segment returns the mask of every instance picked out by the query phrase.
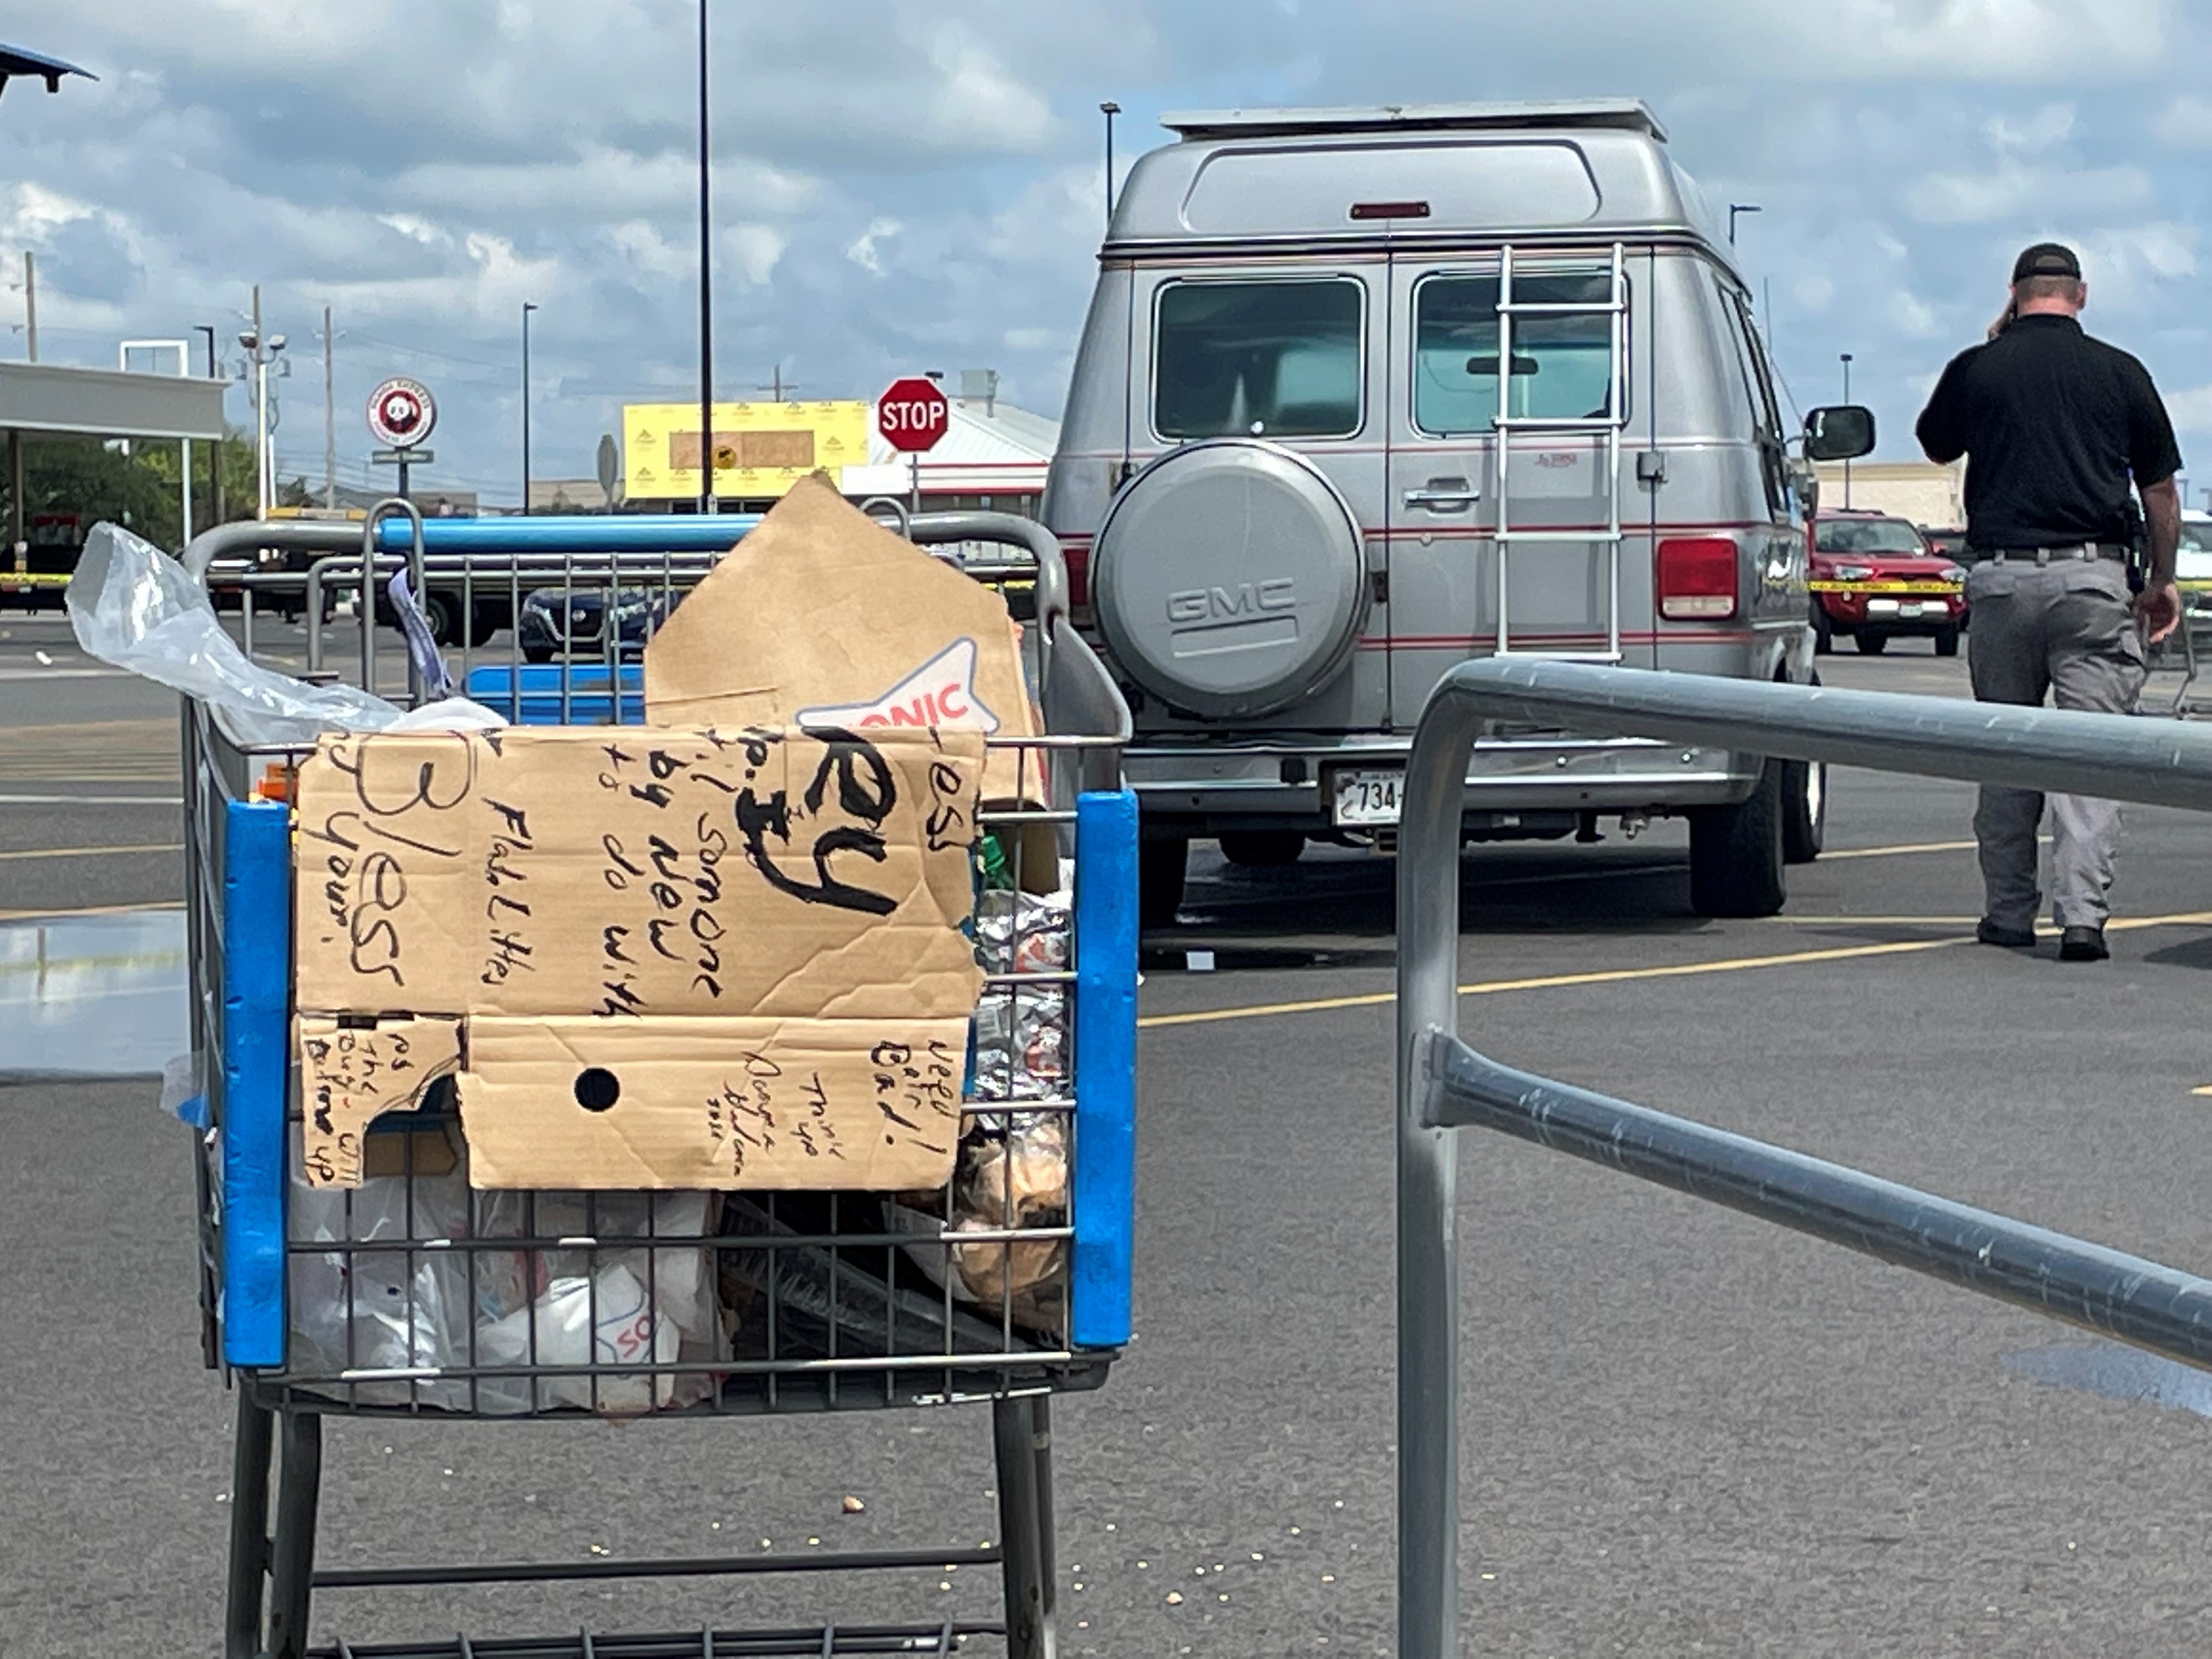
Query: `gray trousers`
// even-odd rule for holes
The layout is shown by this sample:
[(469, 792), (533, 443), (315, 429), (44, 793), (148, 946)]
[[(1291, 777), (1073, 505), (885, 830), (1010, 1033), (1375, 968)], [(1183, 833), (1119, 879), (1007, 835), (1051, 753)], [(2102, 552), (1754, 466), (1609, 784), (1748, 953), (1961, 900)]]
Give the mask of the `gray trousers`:
[[(2145, 647), (2134, 619), (2124, 566), (2114, 561), (2063, 560), (2043, 566), (2024, 562), (1985, 562), (1972, 568), (1966, 589), (1970, 603), (1969, 659), (1973, 691), (1979, 701), (2039, 706), (2049, 691), (2060, 708), (2135, 714), (2146, 675)], [(2046, 798), (2033, 791), (1984, 787), (1974, 822), (1985, 890), (1984, 917), (2009, 929), (2033, 929), (2039, 907), (2037, 836)], [(2118, 802), (2052, 793), (2054, 921), (2061, 927), (2105, 925), (2121, 821)]]

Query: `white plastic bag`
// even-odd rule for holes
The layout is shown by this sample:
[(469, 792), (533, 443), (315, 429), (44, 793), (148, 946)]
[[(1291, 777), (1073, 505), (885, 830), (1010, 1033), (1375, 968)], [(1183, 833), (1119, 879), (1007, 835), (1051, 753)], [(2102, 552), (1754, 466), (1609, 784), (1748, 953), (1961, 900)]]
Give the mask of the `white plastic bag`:
[[(408, 717), (396, 705), (356, 687), (310, 684), (252, 662), (224, 629), (204, 589), (173, 558), (118, 525), (102, 522), (92, 529), (64, 596), (77, 641), (88, 653), (222, 709), (240, 742), (309, 747), (325, 730), (386, 730)], [(489, 708), (456, 699), (438, 706), (442, 712), (416, 711), (410, 723), (434, 729), (504, 726), (507, 721)]]

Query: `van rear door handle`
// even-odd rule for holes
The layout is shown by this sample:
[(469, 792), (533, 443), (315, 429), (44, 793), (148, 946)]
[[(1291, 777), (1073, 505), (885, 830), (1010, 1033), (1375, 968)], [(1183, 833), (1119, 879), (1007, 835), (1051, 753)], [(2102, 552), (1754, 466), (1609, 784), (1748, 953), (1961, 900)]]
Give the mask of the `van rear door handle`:
[(1480, 491), (1471, 487), (1464, 477), (1441, 477), (1430, 479), (1425, 487), (1407, 489), (1402, 497), (1405, 507), (1436, 512), (1461, 512), (1470, 510), (1480, 500)]

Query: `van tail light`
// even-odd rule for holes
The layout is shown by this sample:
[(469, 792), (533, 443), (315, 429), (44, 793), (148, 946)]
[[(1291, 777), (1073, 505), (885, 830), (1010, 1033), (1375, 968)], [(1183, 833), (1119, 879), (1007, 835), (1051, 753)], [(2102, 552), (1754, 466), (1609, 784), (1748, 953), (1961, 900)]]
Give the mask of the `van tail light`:
[(1712, 621), (1733, 618), (1739, 611), (1739, 548), (1734, 540), (1725, 537), (1668, 538), (1659, 543), (1656, 556), (1658, 610), (1664, 619)]
[(1081, 609), (1088, 605), (1088, 566), (1091, 550), (1088, 545), (1063, 547), (1063, 557), (1068, 580), (1069, 599), (1072, 608)]

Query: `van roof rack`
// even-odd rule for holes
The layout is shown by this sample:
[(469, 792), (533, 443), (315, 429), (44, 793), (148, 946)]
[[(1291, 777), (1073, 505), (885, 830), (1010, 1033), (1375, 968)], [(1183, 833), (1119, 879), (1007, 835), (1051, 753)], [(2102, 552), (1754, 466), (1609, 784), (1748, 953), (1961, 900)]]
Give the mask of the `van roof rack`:
[(1651, 109), (1639, 98), (1604, 98), (1572, 100), (1409, 105), (1298, 109), (1242, 109), (1170, 112), (1162, 116), (1162, 125), (1184, 139), (1304, 136), (1416, 131), (1609, 128), (1641, 133), (1663, 143), (1668, 136)]

